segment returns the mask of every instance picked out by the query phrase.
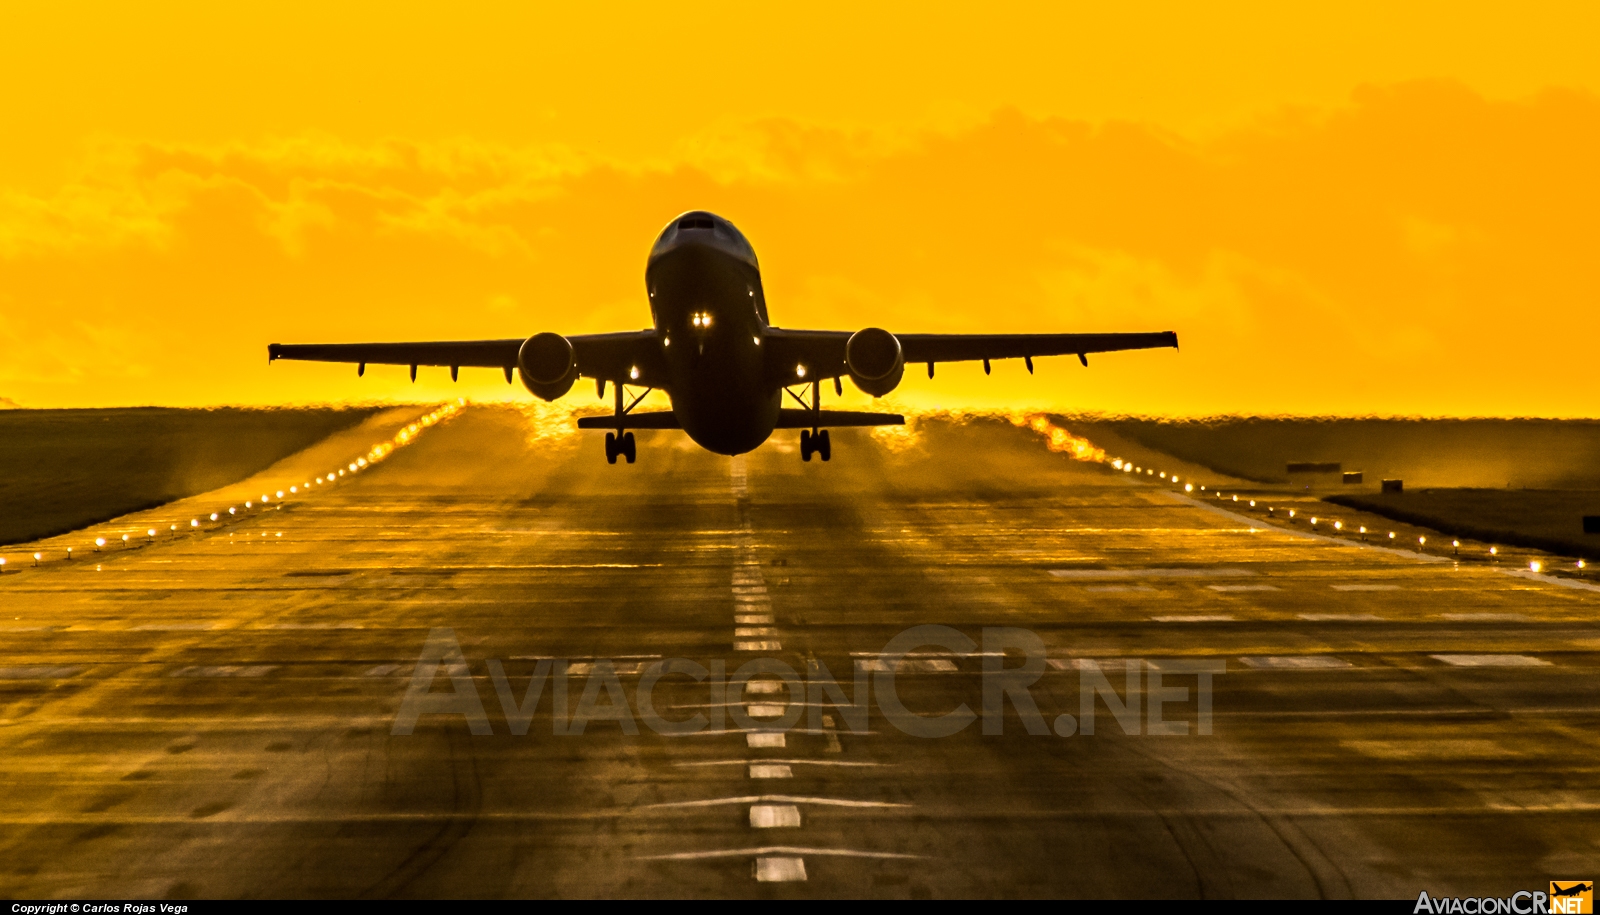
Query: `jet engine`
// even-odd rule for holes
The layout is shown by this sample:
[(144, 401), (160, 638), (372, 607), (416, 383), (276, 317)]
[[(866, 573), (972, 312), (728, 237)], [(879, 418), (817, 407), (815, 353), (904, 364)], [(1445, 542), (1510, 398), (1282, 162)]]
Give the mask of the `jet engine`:
[(552, 401), (562, 396), (572, 387), (578, 376), (575, 352), (571, 342), (559, 334), (544, 332), (529, 337), (520, 347), (518, 355), (519, 374), (524, 385), (530, 392), (546, 401)]
[(891, 333), (883, 329), (870, 327), (854, 333), (846, 342), (845, 359), (851, 379), (860, 390), (873, 396), (884, 396), (898, 386), (904, 374), (904, 356), (899, 340)]

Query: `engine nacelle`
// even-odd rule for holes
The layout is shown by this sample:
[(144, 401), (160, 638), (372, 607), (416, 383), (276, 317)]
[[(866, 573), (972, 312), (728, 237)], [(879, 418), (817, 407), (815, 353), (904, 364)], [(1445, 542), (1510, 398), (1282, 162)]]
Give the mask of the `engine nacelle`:
[(547, 401), (552, 401), (562, 396), (573, 386), (579, 374), (574, 349), (569, 340), (559, 334), (544, 332), (529, 337), (520, 347), (518, 355), (519, 374), (524, 385), (531, 393)]
[(883, 329), (870, 327), (854, 333), (847, 342), (845, 353), (846, 364), (853, 382), (860, 390), (873, 396), (883, 396), (898, 386), (904, 374), (904, 355), (899, 341), (893, 334)]

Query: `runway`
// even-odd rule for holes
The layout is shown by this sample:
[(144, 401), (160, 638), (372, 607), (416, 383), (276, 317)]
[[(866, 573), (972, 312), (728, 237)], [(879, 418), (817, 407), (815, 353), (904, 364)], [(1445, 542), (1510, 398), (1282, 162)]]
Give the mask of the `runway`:
[[(0, 577), (0, 744), (8, 790), (0, 794), (0, 895), (30, 897), (1134, 897), (1141, 898), (1502, 896), (1600, 872), (1600, 593), (1343, 545), (1259, 525), (1047, 451), (1032, 432), (997, 425), (927, 428), (916, 446), (896, 453), (866, 434), (834, 430), (833, 461), (803, 463), (788, 437), (735, 461), (700, 451), (676, 433), (639, 433), (637, 465), (607, 466), (593, 436), (551, 437), (510, 408), (469, 407), (368, 470), (236, 521)], [(495, 684), (494, 659), (517, 701), (543, 659), (568, 663), (566, 718), (609, 658), (630, 704), (651, 663), (677, 657), (728, 672), (762, 657), (855, 695), (855, 670), (893, 669), (898, 698), (922, 715), (982, 706), (984, 664), (1020, 664), (985, 627), (1025, 629), (1041, 639), (1049, 662), (1031, 690), (1047, 733), (1027, 733), (1028, 716), (1008, 699), (1000, 735), (975, 722), (949, 737), (909, 736), (873, 705), (863, 734), (841, 710), (810, 695), (715, 689), (679, 674), (659, 681), (653, 705), (668, 721), (707, 715), (706, 729), (676, 737), (601, 719), (559, 736), (548, 687), (518, 737)], [(472, 681), (492, 734), (473, 735), (468, 714), (423, 714), (409, 736), (392, 733), (425, 646), (443, 629), (460, 649), (465, 671), (446, 658), (433, 691)], [(1152, 670), (1186, 693), (1163, 707), (1189, 734), (1152, 734), (1148, 694), (1127, 730), (1102, 702), (1093, 735), (1055, 733), (1065, 714), (1080, 719), (1086, 669), (1124, 693), (1130, 662), (1137, 693), (1150, 693)], [(287, 480), (336, 468), (406, 421), (392, 413), (267, 472)], [(972, 651), (923, 645), (896, 667), (878, 654), (900, 632), (917, 625), (947, 626), (973, 640)], [(1179, 661), (1216, 668), (1205, 735), (1197, 680)], [(180, 525), (212, 503), (204, 496), (149, 515)], [(794, 706), (801, 719), (784, 733), (770, 723)]]

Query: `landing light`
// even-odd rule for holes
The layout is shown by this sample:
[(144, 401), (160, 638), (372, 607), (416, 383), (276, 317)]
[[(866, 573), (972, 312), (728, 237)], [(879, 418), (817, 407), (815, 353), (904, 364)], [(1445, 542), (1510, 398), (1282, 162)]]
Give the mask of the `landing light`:
[(1185, 492), (1192, 492), (1194, 488), (1192, 484), (1185, 484)]
[(97, 547), (103, 547), (106, 542), (104, 538), (96, 538), (95, 542)]
[(280, 490), (276, 492), (277, 498), (282, 499), (284, 496), (284, 492)]
[(1418, 539), (1419, 547), (1425, 545), (1426, 541), (1425, 536), (1419, 536)]
[(191, 519), (190, 523), (192, 528), (198, 527), (200, 522), (196, 519)]
[(217, 521), (219, 517), (218, 513), (212, 513), (209, 517), (211, 521)]
[(128, 534), (124, 534), (123, 536), (122, 534), (122, 542), (127, 543), (129, 539), (129, 535)]
[(1497, 555), (1497, 547), (1491, 546), (1490, 551), (1489, 551), (1491, 555)]
[(802, 364), (796, 366), (796, 373), (797, 377), (804, 378), (806, 375), (806, 367)]
[(1236, 502), (1238, 501), (1238, 497), (1239, 496), (1236, 495), (1232, 496), (1232, 501)]
[(298, 491), (298, 487), (292, 486), (291, 487), (289, 491), (291, 492), (289, 493), (297, 493)]
[(630, 380), (637, 380), (639, 376), (639, 369), (635, 366), (631, 366), (629, 372)]
[(1253, 508), (1257, 506), (1255, 500), (1250, 500), (1249, 502), (1249, 506)]
[(147, 530), (147, 536), (153, 539), (156, 533), (156, 530), (152, 528)]
[(1396, 536), (1395, 532), (1390, 531), (1388, 535), (1389, 539), (1393, 540)]
[(664, 346), (670, 346), (670, 337), (664, 337), (663, 342)]
[(1295, 517), (1296, 511), (1290, 508), (1288, 515), (1291, 519)]
[(1165, 479), (1168, 475), (1164, 472), (1159, 473), (1160, 478)]
[(1576, 564), (1577, 568), (1581, 570), (1586, 568), (1586, 564), (1584, 560), (1579, 559)]
[(1336, 521), (1334, 524), (1334, 530), (1338, 531), (1342, 530), (1342, 522)]
[(1542, 564), (1538, 561), (1530, 562), (1530, 571), (1536, 573), (1540, 572), (1542, 568)]

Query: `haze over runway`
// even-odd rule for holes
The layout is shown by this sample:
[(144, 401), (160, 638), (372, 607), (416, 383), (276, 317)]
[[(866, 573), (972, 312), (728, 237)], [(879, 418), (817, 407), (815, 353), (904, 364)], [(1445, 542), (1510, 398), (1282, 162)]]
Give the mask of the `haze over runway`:
[[(786, 437), (735, 460), (706, 453), (676, 433), (640, 433), (639, 464), (607, 466), (588, 437), (554, 435), (511, 408), (467, 406), (372, 467), (259, 510), (135, 548), (8, 572), (0, 579), (0, 740), (9, 790), (0, 796), (0, 893), (11, 897), (124, 896), (1203, 896), (1376, 897), (1509, 892), (1600, 867), (1600, 784), (1596, 771), (1600, 592), (1316, 539), (1260, 524), (1046, 450), (1031, 431), (994, 424), (925, 425), (908, 447), (840, 429), (831, 463), (803, 463)], [(756, 656), (778, 659), (803, 674), (826, 667), (844, 691), (894, 635), (922, 623), (950, 626), (982, 645), (986, 626), (1036, 632), (1051, 662), (1032, 690), (1046, 723), (1079, 711), (1080, 673), (1097, 668), (1121, 691), (1127, 662), (1188, 690), (1165, 714), (1197, 729), (1196, 679), (1174, 661), (1215, 664), (1211, 735), (1129, 734), (1103, 706), (1095, 735), (1030, 734), (1010, 703), (1001, 735), (907, 736), (873, 708), (868, 734), (853, 734), (836, 708), (783, 734), (734, 722), (682, 737), (592, 720), (582, 735), (554, 736), (547, 693), (524, 736), (511, 734), (487, 661), (498, 660), (518, 693), (541, 659), (569, 659), (572, 703), (598, 660), (613, 659), (630, 701), (648, 663), (675, 656), (734, 669)], [(474, 737), (463, 715), (424, 715), (409, 737), (390, 734), (423, 647), (436, 629), (452, 630), (494, 733)], [(393, 411), (333, 437), (245, 484), (128, 519), (127, 530), (183, 525), (270, 482), (326, 474), (408, 423)], [(898, 668), (898, 696), (921, 714), (981, 705), (982, 654), (927, 648)], [(669, 720), (719, 711), (706, 686), (678, 676), (661, 681), (654, 702)], [(752, 691), (724, 699), (756, 719), (775, 718), (800, 697)]]

